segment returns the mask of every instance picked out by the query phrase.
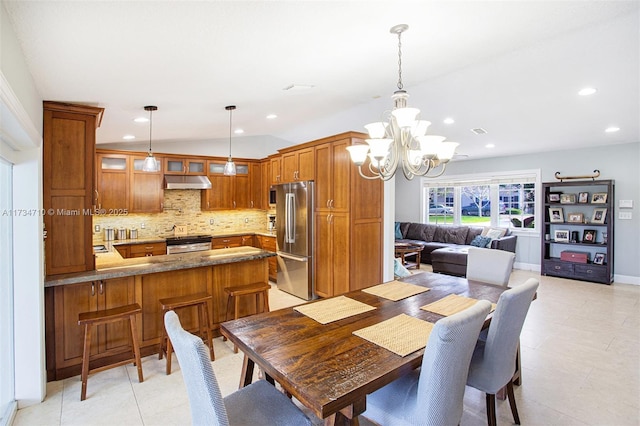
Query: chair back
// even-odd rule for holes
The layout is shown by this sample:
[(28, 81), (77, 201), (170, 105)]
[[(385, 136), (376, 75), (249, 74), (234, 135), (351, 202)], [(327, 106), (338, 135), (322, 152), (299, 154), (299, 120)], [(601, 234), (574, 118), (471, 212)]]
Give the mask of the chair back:
[(538, 279), (530, 278), (524, 283), (506, 291), (499, 298), (488, 332), (483, 355), (477, 358), (474, 354), (473, 368), (482, 371), (481, 375), (483, 383), (482, 389), (488, 389), (487, 393), (495, 393), (505, 385), (510, 380), (514, 373), (516, 353), (520, 334), (530, 305), (533, 299), (539, 284)]
[(418, 385), (416, 411), (417, 417), (423, 420), (423, 424), (434, 425), (458, 425), (462, 416), (464, 392), (471, 358), (482, 325), (490, 310), (491, 304), (485, 300), (481, 300), (468, 309), (437, 321), (431, 333), (425, 349)]
[(467, 279), (498, 285), (507, 286), (513, 266), (515, 258), (515, 254), (504, 250), (470, 247), (468, 251), (466, 275)]
[(164, 318), (165, 327), (178, 359), (188, 394), (192, 418), (192, 424), (197, 425), (203, 424), (221, 426), (229, 426), (227, 414), (220, 389), (213, 370), (209, 356), (209, 352), (201, 339), (184, 330), (177, 315), (174, 311), (167, 311)]

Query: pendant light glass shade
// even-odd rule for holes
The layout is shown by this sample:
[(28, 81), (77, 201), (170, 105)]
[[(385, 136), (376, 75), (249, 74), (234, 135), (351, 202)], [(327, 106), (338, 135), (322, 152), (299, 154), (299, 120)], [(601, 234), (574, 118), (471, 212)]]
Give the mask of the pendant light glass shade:
[(142, 171), (147, 172), (156, 172), (159, 170), (158, 163), (156, 159), (153, 155), (151, 146), (152, 136), (152, 112), (157, 110), (157, 106), (145, 106), (144, 109), (149, 112), (149, 148), (148, 155), (143, 162)]
[(232, 159), (231, 152), (231, 146), (232, 124), (232, 111), (236, 109), (236, 106), (231, 105), (224, 108), (229, 111), (229, 154), (228, 159), (225, 165), (223, 170), (223, 174), (227, 176), (236, 176), (236, 166)]

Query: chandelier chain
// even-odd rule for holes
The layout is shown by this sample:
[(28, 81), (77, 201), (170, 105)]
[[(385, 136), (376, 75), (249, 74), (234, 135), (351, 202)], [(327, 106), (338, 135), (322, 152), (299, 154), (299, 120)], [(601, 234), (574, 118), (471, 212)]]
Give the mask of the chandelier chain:
[(401, 36), (402, 32), (398, 32), (398, 81), (397, 86), (399, 90), (403, 90), (402, 75), (402, 52), (401, 47), (402, 49)]

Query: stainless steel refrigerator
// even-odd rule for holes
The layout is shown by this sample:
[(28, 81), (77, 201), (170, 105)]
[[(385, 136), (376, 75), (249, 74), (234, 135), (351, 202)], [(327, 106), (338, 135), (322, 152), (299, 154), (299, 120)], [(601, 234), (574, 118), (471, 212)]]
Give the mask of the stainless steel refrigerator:
[(275, 185), (276, 197), (276, 226), (278, 265), (277, 284), (279, 289), (306, 300), (316, 299), (315, 288), (313, 254), (314, 216), (314, 184), (312, 180), (292, 183)]

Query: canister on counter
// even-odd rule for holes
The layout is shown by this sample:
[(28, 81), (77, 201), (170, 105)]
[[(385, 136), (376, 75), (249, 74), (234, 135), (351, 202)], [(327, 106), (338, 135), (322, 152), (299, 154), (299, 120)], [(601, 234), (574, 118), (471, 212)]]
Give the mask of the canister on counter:
[(104, 228), (104, 241), (110, 241), (114, 240), (114, 229), (112, 228)]
[(119, 240), (123, 240), (127, 239), (127, 229), (125, 228), (119, 228), (117, 231), (117, 239)]
[(138, 237), (138, 232), (137, 228), (131, 228), (129, 231), (129, 238), (132, 239), (137, 239)]

